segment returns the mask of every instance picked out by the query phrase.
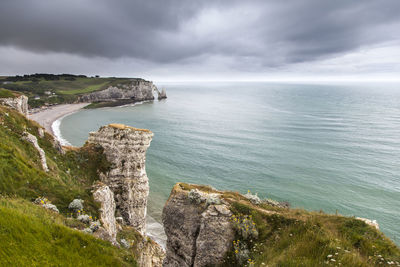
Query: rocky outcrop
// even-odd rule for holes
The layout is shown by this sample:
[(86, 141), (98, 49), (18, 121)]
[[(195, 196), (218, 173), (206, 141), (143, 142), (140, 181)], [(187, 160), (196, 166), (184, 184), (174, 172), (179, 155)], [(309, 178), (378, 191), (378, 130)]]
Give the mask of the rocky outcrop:
[(167, 98), (166, 91), (165, 87), (164, 89), (163, 87), (161, 91), (162, 92), (158, 91), (158, 100), (165, 99)]
[(50, 210), (54, 212), (59, 213), (59, 212), (58, 208), (47, 199), (48, 198), (43, 197), (39, 197), (35, 199), (34, 203), (41, 206), (46, 209)]
[(100, 219), (102, 226), (105, 230), (109, 236), (110, 241), (116, 245), (117, 229), (115, 215), (116, 206), (113, 193), (107, 185), (101, 183), (96, 185), (95, 184), (95, 188), (93, 192), (93, 196), (95, 201), (101, 204), (100, 211)]
[(230, 247), (234, 238), (234, 231), (231, 225), (230, 220), (232, 214), (229, 208), (229, 204), (221, 201), (218, 195), (214, 193), (210, 194), (195, 190), (191, 191), (184, 190), (180, 184), (175, 185), (167, 202), (163, 210), (163, 214), (162, 218), (167, 238), (167, 251), (163, 266), (213, 266), (221, 263)]
[(165, 257), (165, 253), (161, 247), (161, 246), (156, 243), (150, 239), (144, 238), (145, 239), (141, 240), (137, 247), (137, 249), (139, 252), (138, 262), (140, 267), (159, 267), (163, 266), (163, 261)]
[(117, 214), (120, 214), (123, 219), (125, 224), (132, 226), (143, 235), (145, 232), (145, 221), (147, 210), (147, 201), (149, 190), (149, 186), (148, 179), (145, 168), (145, 155), (153, 136), (152, 132), (148, 130), (135, 128), (119, 124), (109, 124), (111, 125), (101, 127), (97, 132), (90, 133), (88, 143), (96, 144), (102, 146), (107, 159), (111, 164), (109, 172), (100, 175), (102, 182), (108, 186), (113, 193), (116, 204), (116, 208)]
[(36, 136), (33, 135), (27, 132), (24, 132), (22, 139), (25, 140), (33, 145), (35, 149), (39, 152), (39, 155), (42, 167), (45, 172), (48, 172), (49, 170), (47, 165), (46, 156), (44, 151), (39, 145)]
[(26, 116), (28, 115), (28, 97), (24, 96), (26, 95), (22, 95), (17, 97), (11, 98), (0, 98), (0, 104), (8, 106), (16, 110)]
[(154, 91), (157, 90), (156, 86), (152, 82), (139, 79), (132, 79), (131, 83), (126, 84), (122, 84), (115, 86), (111, 86), (104, 90), (95, 92), (89, 94), (83, 95), (80, 99), (81, 102), (99, 102), (121, 100), (126, 99), (130, 99), (134, 101), (154, 100)]

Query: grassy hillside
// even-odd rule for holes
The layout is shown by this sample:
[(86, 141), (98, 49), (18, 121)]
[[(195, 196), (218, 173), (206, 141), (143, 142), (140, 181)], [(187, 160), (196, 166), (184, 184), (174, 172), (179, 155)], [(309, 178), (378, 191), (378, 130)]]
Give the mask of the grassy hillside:
[(9, 90), (2, 88), (0, 88), (0, 98), (7, 98), (14, 97), (16, 96), (15, 92), (13, 92)]
[(95, 238), (88, 234), (75, 230), (69, 228), (64, 225), (66, 220), (64, 216), (48, 211), (25, 200), (0, 197), (0, 265), (3, 266), (136, 266), (135, 259), (130, 251), (116, 248), (109, 243)]
[[(90, 190), (93, 183), (98, 178), (97, 171), (100, 170), (104, 171), (108, 167), (108, 163), (102, 153), (101, 148), (87, 145), (81, 149), (67, 151), (66, 155), (61, 155), (53, 146), (53, 140), (52, 136), (46, 133), (44, 137), (40, 138), (38, 132), (39, 125), (34, 122), (28, 120), (17, 112), (13, 110), (0, 106), (0, 192), (4, 195), (16, 196), (31, 200), (39, 196), (45, 196), (63, 212), (67, 210), (68, 203), (75, 198), (79, 198), (84, 199), (89, 210), (94, 213), (97, 211), (97, 206), (93, 201)], [(22, 140), (21, 137), (25, 130), (37, 137), (39, 145), (45, 150), (47, 161), (50, 171), (45, 173), (41, 168), (39, 154), (30, 143)]]
[(21, 92), (29, 97), (29, 104), (32, 108), (41, 106), (46, 103), (53, 104), (70, 103), (75, 101), (79, 95), (105, 89), (108, 87), (131, 82), (132, 78), (117, 78), (113, 77), (109, 78), (91, 77), (64, 74), (60, 75), (42, 74), (33, 74), (35, 75), (30, 75), (7, 77), (0, 77), (0, 85), (6, 89)]
[[(98, 179), (98, 173), (107, 171), (109, 164), (102, 152), (101, 147), (87, 145), (81, 148), (70, 148), (64, 155), (58, 152), (54, 146), (52, 136), (46, 133), (44, 137), (39, 137), (39, 125), (23, 116), (18, 112), (0, 105), (0, 245), (0, 266), (136, 266), (135, 258), (139, 255), (135, 248), (128, 250), (122, 248), (118, 249), (107, 242), (96, 239), (90, 235), (70, 227), (82, 230), (86, 226), (71, 217), (68, 205), (74, 198), (84, 199), (84, 213), (98, 218), (99, 204), (94, 202), (91, 191), (93, 183)], [(42, 170), (39, 154), (32, 145), (21, 138), (25, 131), (35, 135), (41, 148), (45, 150), (49, 173)], [(60, 215), (32, 203), (38, 196), (46, 198), (60, 210)], [(141, 240), (141, 236), (136, 234), (134, 241)], [(131, 228), (127, 232), (134, 232)]]
[[(234, 192), (223, 192), (222, 197), (231, 204), (232, 220), (236, 233), (235, 240), (226, 258), (225, 266), (325, 266), (329, 265), (338, 266), (397, 266), (400, 261), (400, 249), (381, 232), (361, 221), (354, 218), (308, 211), (300, 209), (281, 208), (265, 204), (254, 205), (242, 195)], [(180, 183), (181, 188), (188, 190), (196, 188), (201, 191), (210, 193), (218, 191), (206, 186), (198, 186)]]

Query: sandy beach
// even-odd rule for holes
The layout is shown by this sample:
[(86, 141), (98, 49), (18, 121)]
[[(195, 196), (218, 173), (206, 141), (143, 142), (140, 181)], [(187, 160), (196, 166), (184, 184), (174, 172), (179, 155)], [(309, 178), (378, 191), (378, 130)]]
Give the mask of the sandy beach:
[(55, 134), (52, 130), (52, 124), (59, 118), (71, 113), (75, 112), (88, 105), (90, 104), (88, 103), (79, 103), (77, 104), (65, 104), (49, 107), (49, 108), (30, 115), (29, 114), (28, 118), (37, 122), (41, 125), (50, 133)]

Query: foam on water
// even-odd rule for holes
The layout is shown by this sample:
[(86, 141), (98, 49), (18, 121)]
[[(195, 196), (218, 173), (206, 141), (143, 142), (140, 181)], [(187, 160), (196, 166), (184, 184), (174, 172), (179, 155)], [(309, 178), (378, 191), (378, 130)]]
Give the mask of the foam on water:
[(161, 245), (161, 246), (165, 251), (166, 247), (166, 242), (167, 238), (162, 225), (153, 218), (152, 217), (148, 215), (146, 218), (146, 235), (156, 242)]
[(67, 114), (63, 116), (62, 116), (52, 123), (51, 127), (54, 134), (56, 138), (60, 143), (61, 145), (66, 146), (71, 146), (71, 143), (70, 143), (62, 136), (60, 128), (61, 122), (66, 116), (70, 115), (71, 114)]

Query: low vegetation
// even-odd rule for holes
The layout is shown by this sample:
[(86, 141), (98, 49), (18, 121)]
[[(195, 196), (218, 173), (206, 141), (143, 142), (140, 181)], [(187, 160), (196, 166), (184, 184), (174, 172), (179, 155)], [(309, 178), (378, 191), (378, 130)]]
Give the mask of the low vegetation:
[(15, 97), (16, 95), (15, 93), (9, 90), (2, 88), (0, 88), (0, 98), (8, 98)]
[(70, 228), (65, 226), (65, 217), (56, 213), (49, 211), (20, 198), (10, 198), (0, 197), (0, 265), (3, 266), (111, 266), (136, 266), (136, 262), (131, 251), (124, 249), (119, 249), (113, 246), (108, 242), (95, 238), (90, 235)]

